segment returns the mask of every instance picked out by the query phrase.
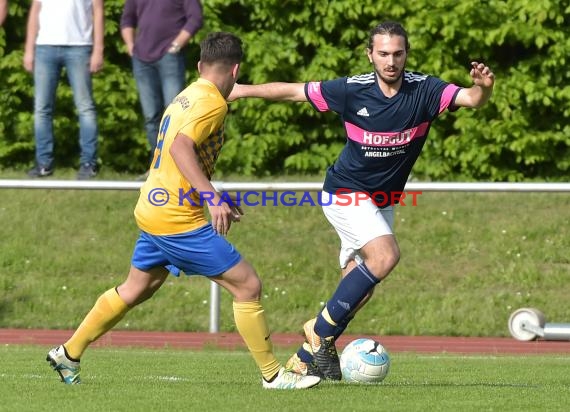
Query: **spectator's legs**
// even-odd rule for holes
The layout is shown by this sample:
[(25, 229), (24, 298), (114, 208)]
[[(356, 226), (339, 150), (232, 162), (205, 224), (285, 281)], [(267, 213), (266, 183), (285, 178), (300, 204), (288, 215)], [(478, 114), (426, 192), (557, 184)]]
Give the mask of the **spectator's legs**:
[(96, 109), (93, 97), (92, 86), (92, 77), (89, 66), (92, 46), (70, 46), (65, 48), (65, 65), (69, 82), (73, 91), (74, 102), (78, 112), (80, 129), (79, 144), (81, 149), (80, 160), (81, 165), (88, 164), (92, 166), (96, 166), (97, 160), (98, 130)]
[(53, 114), (55, 106), (55, 97), (61, 71), (62, 67), (59, 56), (62, 47), (54, 46), (44, 46), (38, 45), (35, 50), (34, 67), (34, 86), (35, 90), (34, 109), (34, 124), (36, 155), (36, 163), (44, 167), (49, 168), (53, 167), (54, 155)]
[(132, 58), (133, 68), (133, 72), (137, 85), (138, 92), (144, 119), (144, 123), (147, 137), (151, 150), (150, 153), (152, 158), (156, 145), (160, 122), (164, 109), (159, 73), (154, 63), (146, 63), (134, 57)]
[(176, 54), (172, 54), (168, 53), (157, 62), (164, 100), (165, 109), (173, 100), (186, 86), (185, 55), (182, 51)]

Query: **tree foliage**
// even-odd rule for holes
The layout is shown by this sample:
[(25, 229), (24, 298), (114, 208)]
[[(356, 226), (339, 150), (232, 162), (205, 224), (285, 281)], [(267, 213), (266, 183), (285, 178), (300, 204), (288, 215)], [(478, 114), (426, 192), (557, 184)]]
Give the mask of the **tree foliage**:
[[(196, 78), (195, 63), (198, 58), (198, 42), (207, 32), (217, 30), (231, 31), (241, 36), (245, 43), (246, 57), (242, 66), (240, 83), (322, 80), (371, 71), (365, 52), (369, 28), (387, 19), (401, 21), (409, 32), (411, 46), (408, 69), (430, 74), (462, 86), (469, 86), (468, 64), (471, 60), (481, 59), (492, 68), (496, 76), (495, 92), (489, 104), (478, 110), (464, 109), (444, 115), (434, 123), (429, 139), (414, 172), (428, 179), (506, 180), (517, 181), (528, 179), (567, 180), (570, 176), (570, 73), (567, 62), (570, 51), (570, 7), (567, 2), (548, 0), (485, 0), (474, 2), (464, 0), (416, 1), (402, 4), (384, 0), (367, 3), (351, 0), (267, 0), (260, 2), (241, 0), (210, 0), (204, 3), (205, 25), (188, 48), (188, 82)], [(230, 114), (227, 121), (227, 142), (219, 162), (218, 172), (257, 175), (280, 173), (320, 173), (333, 161), (344, 145), (344, 133), (337, 115), (316, 113), (308, 103), (269, 102), (258, 99), (244, 99), (230, 104)], [(135, 84), (118, 28), (123, 0), (106, 0), (105, 69), (94, 78), (94, 90), (99, 116), (101, 162), (105, 167), (131, 171), (144, 169), (147, 161), (147, 149)], [(21, 65), (28, 2), (11, 0), (9, 17), (0, 33), (0, 163), (10, 166), (33, 162), (33, 80)], [(77, 123), (70, 90), (64, 80), (58, 90), (55, 128), (57, 136), (56, 162), (72, 166), (77, 160)]]

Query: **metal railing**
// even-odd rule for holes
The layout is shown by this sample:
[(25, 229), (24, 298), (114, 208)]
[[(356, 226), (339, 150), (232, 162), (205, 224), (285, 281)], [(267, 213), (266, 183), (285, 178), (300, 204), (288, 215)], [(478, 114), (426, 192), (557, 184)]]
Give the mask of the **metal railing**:
[[(570, 192), (570, 183), (559, 183), (521, 182), (517, 183), (505, 182), (417, 182), (411, 181), (406, 184), (405, 191), (450, 192), (458, 191), (463, 192)], [(34, 180), (0, 179), (0, 189), (58, 189), (79, 190), (83, 189), (90, 190), (139, 190), (143, 182), (135, 181), (106, 181), (102, 180), (96, 181), (51, 180)], [(244, 182), (232, 182), (212, 181), (213, 185), (220, 191), (287, 191), (322, 191), (322, 182), (264, 182), (260, 183)]]

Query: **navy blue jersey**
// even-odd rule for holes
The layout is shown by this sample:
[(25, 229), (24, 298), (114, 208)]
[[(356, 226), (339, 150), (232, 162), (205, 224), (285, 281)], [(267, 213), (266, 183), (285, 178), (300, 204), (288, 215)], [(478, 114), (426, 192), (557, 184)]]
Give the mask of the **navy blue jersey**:
[(432, 121), (447, 108), (453, 109), (453, 102), (460, 88), (434, 77), (412, 72), (405, 72), (400, 90), (394, 97), (387, 98), (379, 88), (376, 72), (321, 82), (310, 82), (305, 85), (305, 93), (309, 101), (317, 110), (322, 112), (331, 110), (339, 114), (347, 135), (347, 142), (335, 163), (328, 168), (324, 183), (324, 190), (331, 193), (346, 192), (365, 192), (372, 196), (375, 192), (390, 196), (395, 192), (402, 192), (412, 168), (419, 155), (426, 140)]

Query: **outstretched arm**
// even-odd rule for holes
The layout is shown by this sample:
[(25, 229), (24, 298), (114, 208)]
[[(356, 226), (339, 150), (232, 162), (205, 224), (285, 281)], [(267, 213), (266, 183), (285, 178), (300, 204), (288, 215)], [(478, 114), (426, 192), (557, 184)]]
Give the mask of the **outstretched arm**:
[(490, 68), (482, 63), (472, 62), (472, 67), (470, 73), (473, 82), (473, 86), (459, 90), (455, 100), (455, 106), (477, 108), (483, 106), (489, 99), (492, 93), (495, 78), (493, 73)]
[(274, 82), (273, 83), (269, 83), (254, 85), (248, 85), (236, 84), (228, 98), (228, 101), (232, 101), (240, 98), (249, 97), (254, 97), (263, 98), (271, 100), (283, 101), (306, 102), (307, 100), (304, 89), (305, 87), (305, 83), (298, 83)]

